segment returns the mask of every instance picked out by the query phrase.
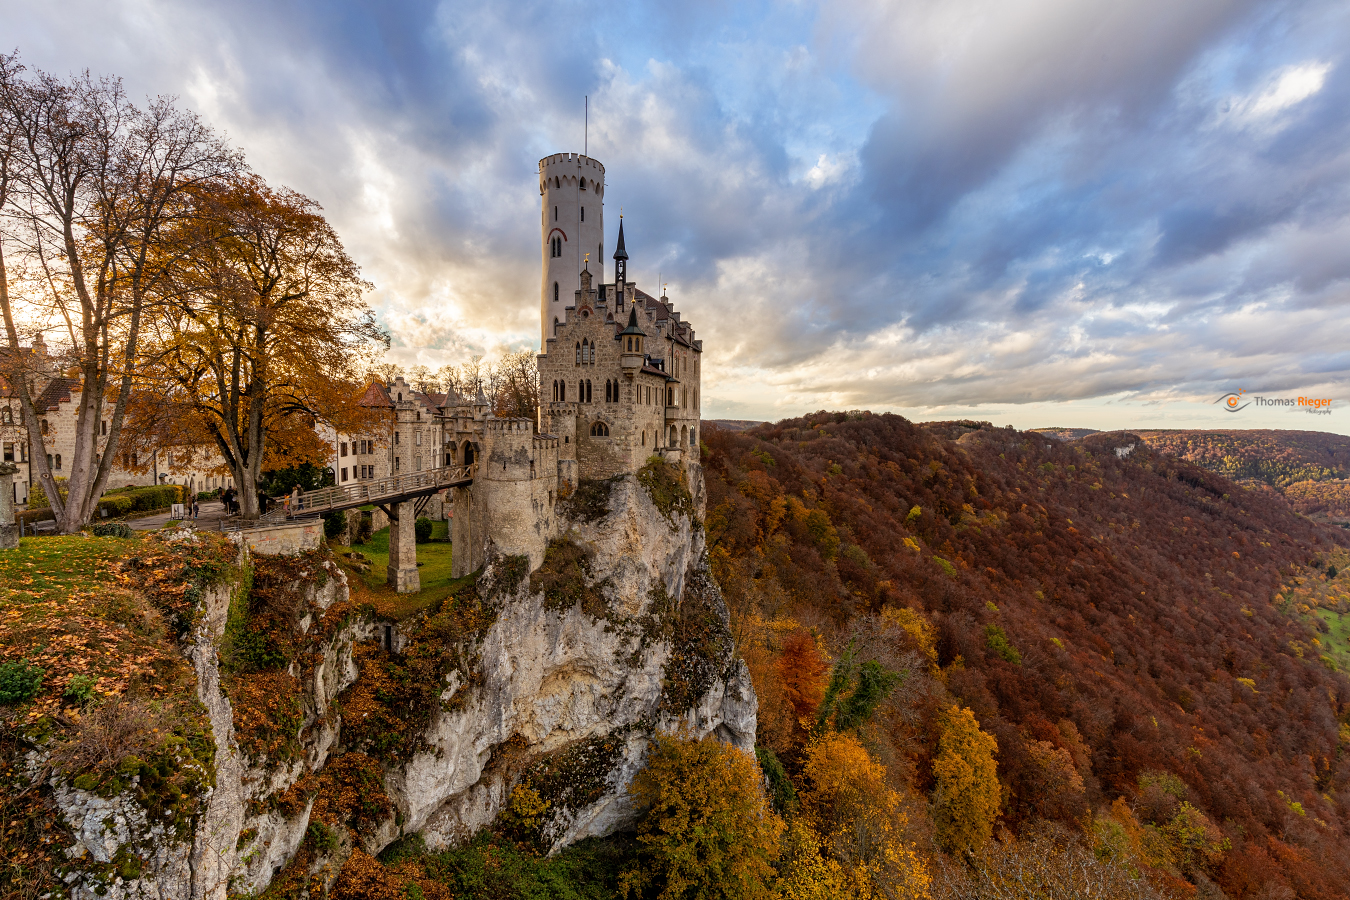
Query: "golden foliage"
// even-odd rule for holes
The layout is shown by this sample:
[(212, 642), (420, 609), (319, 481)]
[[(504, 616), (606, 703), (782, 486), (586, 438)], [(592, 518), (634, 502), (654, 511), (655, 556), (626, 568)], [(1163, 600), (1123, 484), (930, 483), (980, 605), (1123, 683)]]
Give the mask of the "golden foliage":
[(953, 705), (942, 716), (938, 752), (933, 765), (936, 786), (933, 795), (933, 816), (938, 842), (949, 851), (977, 850), (989, 840), (1000, 803), (1000, 790), (994, 757), (998, 747), (995, 739), (981, 730), (971, 710)]
[[(887, 785), (886, 768), (871, 756), (855, 734), (828, 732), (818, 737), (809, 747), (804, 772), (809, 788), (801, 794), (805, 818), (824, 839), (826, 846), (849, 884), (849, 895), (854, 897), (925, 898), (930, 878), (926, 865), (904, 836), (908, 822), (901, 794)], [(832, 870), (810, 861), (806, 854), (807, 866), (829, 882)]]
[(621, 878), (625, 896), (640, 896), (649, 888), (661, 887), (657, 896), (663, 900), (689, 896), (751, 900), (769, 897), (773, 870), (769, 862), (778, 854), (778, 840), (784, 826), (769, 808), (758, 767), (752, 758), (710, 736), (697, 742), (663, 734), (654, 740), (645, 766), (629, 788), (638, 807), (646, 810), (637, 827), (637, 862)]

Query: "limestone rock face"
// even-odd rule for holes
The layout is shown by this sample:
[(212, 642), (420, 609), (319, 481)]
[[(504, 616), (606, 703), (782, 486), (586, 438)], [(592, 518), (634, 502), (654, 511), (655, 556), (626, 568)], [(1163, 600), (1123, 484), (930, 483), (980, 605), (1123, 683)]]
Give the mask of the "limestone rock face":
[[(658, 506), (636, 475), (621, 476), (590, 487), (585, 503), (559, 503), (560, 537), (533, 574), (523, 557), (492, 557), (476, 588), (490, 610), (491, 624), (465, 643), (473, 665), (450, 672), (421, 732), (403, 752), (380, 757), (390, 810), (378, 823), (340, 833), (324, 849), (304, 857), (307, 870), (331, 880), (354, 844), (374, 854), (403, 835), (419, 833), (432, 849), (458, 843), (494, 821), (518, 784), (527, 783), (549, 803), (538, 837), (555, 851), (587, 836), (605, 835), (632, 823), (634, 813), (626, 794), (654, 733), (682, 731), (693, 738), (711, 735), (752, 753), (758, 704), (745, 665), (733, 655), (727, 610), (709, 571), (704, 533), (697, 513), (703, 496), (701, 473), (693, 466), (687, 496)], [(285, 763), (250, 758), (239, 749), (230, 699), (222, 684), (218, 653), (236, 583), (208, 590), (198, 624), (187, 649), (215, 741), (214, 782), (192, 834), (173, 834), (151, 823), (124, 797), (100, 798), (53, 779), (53, 790), (82, 852), (109, 863), (124, 846), (152, 862), (136, 877), (70, 885), (76, 897), (225, 899), (228, 893), (259, 893), (300, 853), (325, 768), (351, 750), (334, 701), (362, 676), (353, 649), (363, 642), (378, 642), (400, 656), (417, 633), (418, 619), (382, 622), (369, 613), (352, 615), (328, 632), (316, 631), (308, 668), (290, 673), (302, 679), (304, 716), (297, 751)], [(347, 582), (330, 562), (331, 577), (305, 595), (298, 631), (309, 634), (331, 605), (348, 600)]]
[[(607, 834), (631, 821), (625, 790), (639, 768), (652, 731), (685, 731), (695, 738), (709, 733), (752, 753), (758, 705), (744, 664), (732, 657), (725, 605), (708, 572), (703, 530), (689, 513), (662, 514), (633, 475), (610, 481), (607, 512), (592, 520), (573, 518), (565, 538), (591, 554), (592, 580), (606, 601), (601, 616), (578, 605), (557, 609), (526, 580), (503, 604), (481, 647), (483, 682), (463, 709), (435, 715), (426, 736), (428, 747), (388, 779), (387, 786), (405, 818), (404, 832), (420, 831), (429, 846), (442, 847), (462, 840), (493, 821), (519, 772), (494, 763), (494, 749), (515, 739), (517, 753), (528, 764), (600, 739), (613, 744), (608, 770), (597, 774), (600, 799), (577, 806), (555, 802), (544, 834), (555, 850), (588, 836)], [(702, 678), (686, 702), (676, 702), (667, 689), (669, 665), (686, 650), (663, 634), (663, 627), (676, 624), (683, 602), (708, 605), (723, 629), (716, 646), (702, 649)], [(654, 608), (669, 598), (681, 598), (663, 610)], [(491, 567), (484, 578), (499, 576)]]

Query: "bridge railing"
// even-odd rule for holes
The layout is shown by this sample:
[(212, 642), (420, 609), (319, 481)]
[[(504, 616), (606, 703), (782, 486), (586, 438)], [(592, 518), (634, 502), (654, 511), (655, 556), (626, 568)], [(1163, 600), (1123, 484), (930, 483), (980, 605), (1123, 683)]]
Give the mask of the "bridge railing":
[(442, 467), (380, 479), (318, 489), (300, 494), (300, 507), (289, 510), (291, 515), (319, 513), (379, 502), (414, 493), (429, 492), (446, 487), (471, 481), (476, 467), (472, 465)]

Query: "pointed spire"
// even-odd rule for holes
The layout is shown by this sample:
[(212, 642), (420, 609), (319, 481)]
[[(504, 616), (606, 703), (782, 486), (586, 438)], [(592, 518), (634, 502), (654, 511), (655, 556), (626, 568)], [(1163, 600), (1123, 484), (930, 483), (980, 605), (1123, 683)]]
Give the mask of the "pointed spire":
[(621, 214), (616, 249), (613, 258), (616, 260), (627, 260), (628, 258), (625, 247), (623, 227), (623, 218)]
[(636, 303), (630, 309), (630, 313), (626, 329), (620, 333), (620, 337), (627, 335), (646, 336), (644, 330), (642, 330), (639, 324), (636, 312)]

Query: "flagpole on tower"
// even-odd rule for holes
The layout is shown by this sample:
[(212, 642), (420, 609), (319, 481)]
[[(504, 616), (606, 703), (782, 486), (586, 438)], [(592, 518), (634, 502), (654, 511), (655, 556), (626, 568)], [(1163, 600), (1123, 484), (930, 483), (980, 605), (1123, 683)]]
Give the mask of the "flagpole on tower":
[(584, 138), (583, 145), (584, 151), (583, 155), (588, 156), (588, 95), (585, 95)]

